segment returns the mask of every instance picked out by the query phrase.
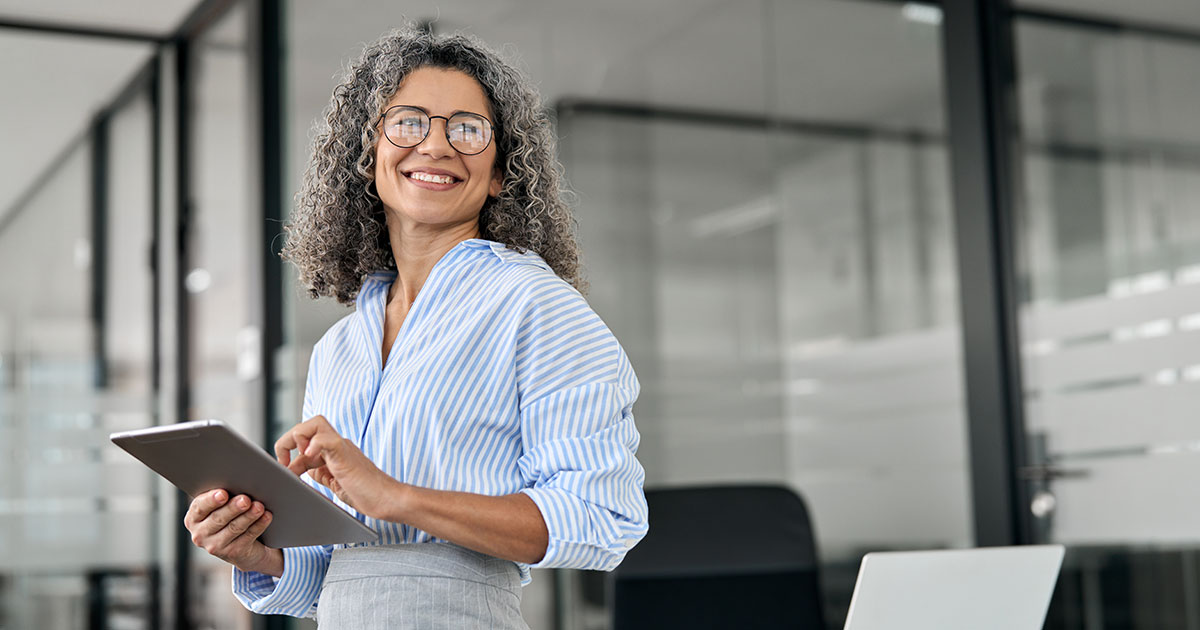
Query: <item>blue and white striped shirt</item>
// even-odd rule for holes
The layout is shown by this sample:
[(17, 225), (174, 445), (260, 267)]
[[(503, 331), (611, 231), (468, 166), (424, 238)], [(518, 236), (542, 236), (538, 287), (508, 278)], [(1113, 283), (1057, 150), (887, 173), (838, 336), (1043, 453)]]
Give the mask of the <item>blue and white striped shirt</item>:
[[(433, 268), (408, 313), (383, 367), (381, 357), (386, 299), (395, 272), (369, 275), (357, 297), (355, 311), (332, 326), (315, 346), (308, 373), (303, 408), (304, 420), (320, 414), (383, 470), (400, 481), (422, 487), (499, 496), (523, 491), (538, 505), (550, 535), (545, 558), (531, 566), (612, 570), (649, 529), (643, 488), (644, 470), (634, 455), (640, 440), (631, 411), (640, 386), (626, 355), (613, 335), (578, 292), (557, 276), (535, 252), (519, 253), (491, 240), (471, 239), (454, 246)], [(334, 545), (284, 549), (285, 566), (282, 578), (234, 569), (233, 593), (254, 613), (312, 616)], [(374, 519), (359, 514), (305, 475), (305, 480), (381, 534), (379, 543), (444, 542), (408, 525)], [(523, 585), (530, 582), (529, 566), (517, 562)]]

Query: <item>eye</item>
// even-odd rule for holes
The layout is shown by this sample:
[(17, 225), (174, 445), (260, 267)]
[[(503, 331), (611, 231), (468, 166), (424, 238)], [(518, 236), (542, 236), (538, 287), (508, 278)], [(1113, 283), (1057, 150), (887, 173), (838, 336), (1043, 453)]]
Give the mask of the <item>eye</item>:
[(481, 139), (484, 135), (484, 131), (482, 125), (475, 121), (455, 121), (450, 132), (454, 138), (467, 141), (472, 141)]
[(425, 135), (429, 127), (428, 119), (419, 112), (409, 111), (398, 111), (387, 119), (387, 133), (392, 135), (396, 138), (402, 138), (404, 142), (419, 141)]

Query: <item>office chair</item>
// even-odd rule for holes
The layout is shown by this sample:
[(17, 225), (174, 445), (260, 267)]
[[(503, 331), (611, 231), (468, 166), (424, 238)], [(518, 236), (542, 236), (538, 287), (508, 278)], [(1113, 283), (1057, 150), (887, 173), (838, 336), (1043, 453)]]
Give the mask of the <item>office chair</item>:
[(803, 498), (786, 487), (759, 485), (680, 488), (645, 491), (649, 507), (650, 531), (613, 573), (613, 630), (733, 628), (742, 629), (824, 629), (815, 542)]

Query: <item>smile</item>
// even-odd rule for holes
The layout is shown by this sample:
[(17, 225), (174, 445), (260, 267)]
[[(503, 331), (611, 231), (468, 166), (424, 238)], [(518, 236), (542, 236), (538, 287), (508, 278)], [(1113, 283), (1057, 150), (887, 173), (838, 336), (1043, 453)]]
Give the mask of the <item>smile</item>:
[(457, 179), (451, 176), (437, 175), (421, 172), (414, 172), (408, 175), (408, 177), (415, 180), (432, 183), (441, 184), (447, 184), (454, 183)]

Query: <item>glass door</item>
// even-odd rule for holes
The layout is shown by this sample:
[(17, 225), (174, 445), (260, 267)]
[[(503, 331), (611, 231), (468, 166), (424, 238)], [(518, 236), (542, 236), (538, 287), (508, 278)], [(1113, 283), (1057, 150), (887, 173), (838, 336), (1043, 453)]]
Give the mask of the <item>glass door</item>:
[(1200, 43), (1023, 19), (1016, 22), (1022, 135), (1018, 265), (1022, 282), (1020, 318), (1028, 443), (1027, 465), (1021, 472), (1031, 487), (1029, 510), (1039, 541), (1066, 543), (1070, 550), (1048, 628), (1200, 628), (1200, 582), (1196, 552), (1200, 537), (1200, 433), (1196, 401), (1200, 399), (1200, 124)]

